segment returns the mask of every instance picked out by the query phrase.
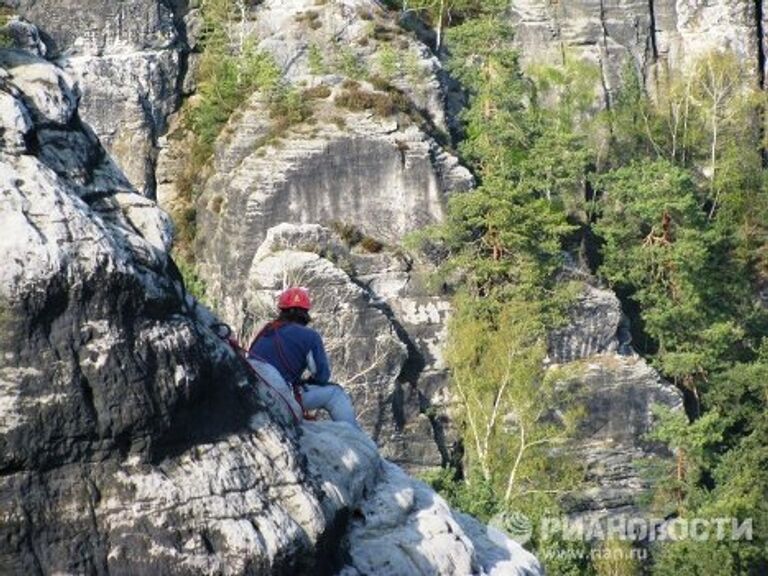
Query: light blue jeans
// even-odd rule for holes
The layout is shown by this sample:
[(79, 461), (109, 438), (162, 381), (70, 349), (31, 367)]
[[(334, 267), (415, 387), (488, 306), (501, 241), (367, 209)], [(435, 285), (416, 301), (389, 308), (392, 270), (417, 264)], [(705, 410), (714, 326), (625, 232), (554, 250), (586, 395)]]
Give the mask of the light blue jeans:
[[(350, 398), (347, 394), (339, 385), (330, 383), (326, 385), (315, 385), (309, 384), (301, 386), (303, 407), (307, 410), (325, 409), (333, 420), (347, 422), (358, 428), (354, 408)], [(290, 418), (290, 412), (299, 420), (302, 418), (302, 411), (295, 399), (292, 390), (285, 382), (278, 370), (268, 363), (250, 357), (248, 361), (258, 375), (270, 385), (271, 389), (283, 398), (283, 402), (275, 405), (280, 409), (289, 408), (290, 410), (286, 417)]]
[(347, 422), (358, 428), (360, 427), (357, 422), (353, 405), (349, 396), (339, 385), (330, 383), (325, 385), (317, 385), (309, 384), (301, 386), (302, 394), (302, 401), (304, 408), (308, 410), (325, 409), (333, 420)]

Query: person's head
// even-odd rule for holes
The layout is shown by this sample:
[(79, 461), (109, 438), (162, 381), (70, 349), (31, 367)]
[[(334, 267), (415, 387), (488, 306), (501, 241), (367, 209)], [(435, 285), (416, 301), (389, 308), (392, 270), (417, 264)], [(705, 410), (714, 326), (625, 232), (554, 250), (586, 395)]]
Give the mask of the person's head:
[(308, 324), (311, 320), (309, 313), (311, 306), (311, 301), (308, 291), (303, 288), (294, 287), (286, 289), (279, 297), (278, 300), (279, 318), (282, 320), (299, 323), (303, 325)]

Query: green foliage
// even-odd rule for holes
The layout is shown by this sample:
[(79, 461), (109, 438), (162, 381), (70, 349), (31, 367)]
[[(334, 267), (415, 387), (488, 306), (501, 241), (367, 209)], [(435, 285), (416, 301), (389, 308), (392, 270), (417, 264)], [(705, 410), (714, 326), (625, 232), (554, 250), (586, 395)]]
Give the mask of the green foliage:
[(367, 74), (366, 67), (355, 51), (347, 47), (342, 47), (338, 49), (337, 60), (337, 67), (346, 77), (356, 80), (360, 80), (365, 78)]
[(456, 471), (448, 468), (426, 472), (420, 478), (427, 483), (454, 507), (474, 516), (484, 522), (488, 522), (492, 517), (500, 511), (500, 500), (491, 483), (475, 472), (472, 477), (466, 480), (458, 480)]
[[(580, 484), (583, 473), (566, 448), (574, 434), (583, 411), (572, 389), (561, 384), (563, 375), (544, 369), (547, 331), (564, 320), (563, 308), (572, 296), (571, 286), (557, 283), (554, 278), (561, 265), (564, 241), (575, 229), (568, 222), (568, 206), (574, 206), (586, 183), (589, 154), (578, 123), (546, 114), (539, 104), (535, 87), (521, 72), (511, 41), (511, 29), (502, 17), (481, 10), (446, 32), (448, 67), (469, 91), (469, 105), (463, 114), (463, 138), (458, 148), (479, 182), (474, 190), (452, 196), (445, 222), (418, 237), (432, 252), (444, 255), (440, 272), (461, 282), (450, 327), (446, 359), (451, 369), (453, 391), (461, 399), (458, 409), (465, 449), (463, 468), (467, 480), (439, 485), (452, 503), (486, 520), (499, 512), (521, 512), (535, 521), (546, 514), (559, 514), (559, 498)], [(555, 556), (545, 562), (552, 574), (581, 574), (590, 559)], [(569, 76), (558, 85), (558, 98), (570, 98), (576, 103), (578, 90)], [(540, 553), (551, 543), (533, 541)]]
[(12, 35), (6, 30), (2, 29), (0, 31), (0, 49), (7, 48), (13, 48), (14, 42)]
[(752, 274), (748, 263), (735, 257), (737, 236), (720, 222), (709, 220), (706, 209), (706, 191), (699, 187), (689, 171), (666, 160), (645, 160), (612, 170), (593, 181), (602, 194), (595, 211), (600, 217), (593, 230), (602, 238), (603, 263), (599, 271), (626, 297), (637, 303), (640, 310), (638, 321), (646, 337), (641, 343), (644, 352), (652, 353), (665, 374), (698, 397), (712, 374), (726, 367), (728, 363), (751, 354), (746, 346), (758, 336), (751, 324), (762, 325), (764, 313), (754, 308), (750, 285)]
[[(269, 107), (270, 118), (272, 121), (272, 134), (275, 135), (282, 133), (289, 127), (302, 122), (311, 117), (312, 111), (303, 93), (293, 89), (286, 89), (280, 93), (279, 97), (272, 100)], [(331, 92), (323, 91), (327, 96)]]
[(548, 538), (536, 541), (536, 555), (544, 565), (548, 574), (560, 576), (595, 576), (595, 572), (590, 559), (591, 546), (586, 542), (579, 540), (565, 540), (559, 532)]
[(186, 291), (197, 300), (204, 303), (207, 302), (206, 295), (207, 290), (205, 282), (197, 273), (194, 264), (189, 262), (185, 257), (177, 252), (174, 255), (174, 259), (181, 274)]
[(397, 74), (399, 57), (397, 51), (387, 44), (377, 50), (377, 54), (376, 63), (378, 71), (384, 79), (390, 80)]
[[(496, 291), (507, 292), (513, 287), (531, 294), (545, 290), (554, 272), (560, 265), (562, 240), (572, 230), (563, 207), (574, 186), (573, 178), (585, 180), (585, 161), (582, 154), (572, 162), (562, 162), (560, 155), (568, 145), (552, 149), (551, 142), (566, 142), (576, 136), (544, 124), (541, 110), (523, 105), (534, 98), (529, 84), (523, 77), (511, 44), (511, 29), (500, 19), (485, 17), (469, 21), (448, 31), (447, 39), (452, 57), (448, 64), (452, 72), (471, 92), (470, 105), (463, 115), (465, 135), (459, 150), (475, 171), (481, 185), (470, 193), (453, 196), (446, 224), (433, 232), (430, 240), (438, 242), (452, 255), (447, 267), (461, 269), (472, 292), (479, 295)], [(551, 170), (541, 169), (547, 163)]]
[[(755, 295), (768, 281), (768, 180), (762, 164), (761, 114), (766, 108), (763, 97), (749, 88), (739, 62), (728, 52), (708, 54), (685, 77), (661, 78), (656, 100), (648, 98), (638, 72), (628, 63), (621, 88), (609, 111), (597, 113), (597, 70), (565, 54), (563, 66), (532, 69), (524, 76), (511, 45), (511, 30), (492, 8), (479, 2), (464, 5), (436, 2), (408, 6), (421, 10), (436, 29), (447, 23), (434, 10), (454, 10), (456, 17), (445, 35), (449, 69), (470, 94), (458, 150), (477, 178), (477, 188), (451, 198), (446, 222), (420, 235), (417, 239), (442, 259), (442, 274), (460, 283), (447, 356), (460, 404), (467, 482), (442, 477), (433, 481), (456, 504), (486, 517), (501, 510), (520, 509), (533, 516), (558, 507), (556, 495), (578, 484), (579, 473), (553, 445), (572, 436), (579, 410), (558, 421), (539, 418), (564, 398), (542, 369), (544, 334), (560, 321), (569, 296), (555, 282), (563, 249), (573, 249), (575, 238), (592, 243), (594, 271), (616, 289), (632, 319), (636, 347), (686, 394), (690, 415), (657, 412), (657, 427), (647, 440), (665, 444), (674, 451), (674, 459), (654, 462), (655, 505), (662, 513), (693, 517), (750, 517), (763, 530), (754, 542), (682, 542), (657, 545), (654, 574), (702, 574), (715, 573), (756, 574), (765, 572), (768, 477), (767, 445), (768, 317)], [(638, 574), (636, 560), (619, 553), (595, 556), (594, 562), (563, 559), (544, 560), (552, 574)], [(563, 543), (533, 542), (541, 555)], [(534, 438), (544, 440), (533, 449), (519, 450)], [(612, 541), (604, 550), (626, 550)]]
[(656, 421), (654, 430), (647, 439), (664, 443), (675, 452), (675, 461), (668, 463), (666, 471), (657, 478), (656, 505), (663, 514), (682, 513), (687, 500), (693, 497), (698, 490), (703, 474), (710, 472), (714, 464), (711, 454), (707, 449), (721, 441), (723, 436), (724, 422), (717, 412), (710, 412), (690, 424), (686, 415), (668, 409), (656, 408), (654, 414)]
[(311, 74), (318, 75), (323, 75), (328, 73), (329, 71), (319, 47), (313, 43), (308, 47), (308, 65)]
[(735, 56), (726, 52), (705, 55), (689, 74), (672, 80), (655, 103), (645, 97), (636, 75), (627, 69), (621, 93), (611, 113), (613, 164), (604, 174), (592, 180), (597, 193), (595, 231), (601, 236), (603, 262), (599, 272), (613, 283), (633, 311), (633, 323), (640, 328), (643, 337), (635, 340), (666, 376), (688, 393), (691, 421), (679, 414), (661, 413), (651, 439), (665, 443), (675, 451), (674, 463), (654, 466), (655, 504), (662, 513), (674, 513), (686, 518), (752, 518), (757, 536), (753, 541), (710, 540), (706, 542), (688, 541), (658, 544), (653, 574), (757, 574), (766, 570), (765, 529), (768, 518), (765, 502), (768, 486), (765, 462), (766, 364), (762, 353), (767, 324), (764, 310), (754, 296), (763, 282), (767, 191), (760, 153), (761, 141), (756, 119), (764, 103), (750, 88)]
[(188, 126), (196, 136), (204, 154), (210, 155), (215, 140), (230, 117), (254, 90), (261, 90), (271, 95), (274, 101), (279, 101), (282, 94), (280, 90), (280, 70), (269, 55), (254, 50), (251, 46), (247, 46), (242, 54), (219, 53), (215, 44), (204, 52), (199, 71), (197, 98), (190, 108), (187, 116)]
[(15, 15), (14, 10), (8, 6), (0, 6), (0, 49), (7, 48), (12, 48), (14, 45), (14, 40), (12, 35), (6, 27)]
[(633, 554), (633, 549), (631, 543), (625, 541), (610, 539), (602, 544), (592, 555), (595, 572), (596, 576), (639, 576), (641, 573), (641, 568), (639, 560)]
[[(510, 507), (532, 513), (537, 509), (553, 506), (551, 495), (569, 489), (578, 475), (564, 451), (558, 449), (573, 435), (580, 413), (579, 405), (543, 368), (543, 360), (546, 353), (545, 330), (539, 303), (518, 298), (491, 306), (464, 295), (455, 301), (456, 309), (450, 325), (450, 338), (446, 354), (451, 369), (454, 389), (461, 401), (460, 415), (466, 431), (466, 467), (492, 487), (501, 507)], [(567, 406), (554, 418), (557, 406)]]

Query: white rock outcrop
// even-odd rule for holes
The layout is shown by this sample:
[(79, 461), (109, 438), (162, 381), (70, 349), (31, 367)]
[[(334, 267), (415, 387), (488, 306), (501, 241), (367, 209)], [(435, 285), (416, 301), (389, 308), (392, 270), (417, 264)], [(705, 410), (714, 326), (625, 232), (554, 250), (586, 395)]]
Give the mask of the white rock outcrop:
[[(271, 411), (262, 386), (238, 356), (189, 310), (176, 289), (167, 252), (168, 222), (158, 208), (132, 190), (78, 117), (71, 87), (56, 67), (34, 57), (0, 51), (0, 95), (10, 105), (0, 128), (0, 386), (0, 573), (153, 574), (362, 574), (376, 566), (414, 567), (412, 574), (538, 575), (542, 572), (534, 557), (509, 540), (489, 539), (478, 526), (456, 516), (435, 493), (380, 458), (372, 440), (346, 424), (325, 422), (295, 427), (286, 425)], [(58, 130), (56, 144), (40, 145), (45, 130)]]
[(188, 13), (186, 0), (133, 0), (121, 2), (60, 0), (19, 0), (14, 3), (16, 12), (38, 27), (47, 43), (35, 42), (36, 31), (28, 32), (25, 44), (41, 45), (48, 58), (54, 60), (78, 82), (82, 94), (80, 113), (134, 187), (147, 196), (155, 197), (155, 165), (159, 137), (167, 128), (166, 118), (180, 105), (188, 55), (193, 40), (188, 38), (187, 23), (194, 17)]
[(600, 69), (600, 89), (605, 104), (610, 103), (620, 89), (622, 72), (628, 66), (637, 73), (651, 93), (665, 89), (662, 81), (691, 71), (697, 60), (711, 52), (730, 51), (744, 66), (744, 72), (756, 80), (765, 74), (765, 14), (761, 4), (744, 0), (720, 0), (716, 2), (703, 2), (696, 0), (621, 0), (614, 2), (595, 0), (580, 0), (564, 2), (549, 2), (542, 0), (512, 0), (511, 15), (523, 62), (541, 64), (561, 64), (564, 58), (581, 58), (594, 64)]

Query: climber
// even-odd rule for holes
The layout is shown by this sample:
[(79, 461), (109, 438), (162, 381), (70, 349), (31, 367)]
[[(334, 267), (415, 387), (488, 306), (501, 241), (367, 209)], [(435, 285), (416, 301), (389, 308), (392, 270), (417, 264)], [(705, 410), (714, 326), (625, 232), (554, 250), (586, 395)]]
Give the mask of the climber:
[[(359, 428), (350, 398), (338, 384), (330, 382), (330, 367), (321, 336), (307, 325), (311, 320), (309, 313), (311, 306), (308, 290), (293, 287), (286, 290), (278, 297), (279, 316), (265, 326), (254, 339), (248, 351), (249, 361), (268, 363), (277, 370), (285, 381), (297, 392), (304, 410), (325, 409), (334, 421), (345, 421)], [(311, 375), (307, 378), (302, 378), (306, 370)]]

